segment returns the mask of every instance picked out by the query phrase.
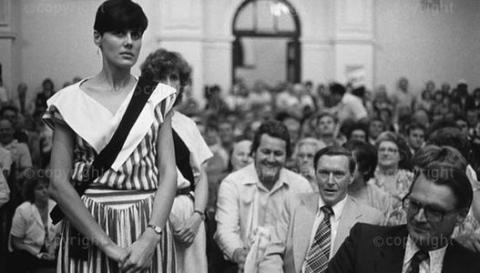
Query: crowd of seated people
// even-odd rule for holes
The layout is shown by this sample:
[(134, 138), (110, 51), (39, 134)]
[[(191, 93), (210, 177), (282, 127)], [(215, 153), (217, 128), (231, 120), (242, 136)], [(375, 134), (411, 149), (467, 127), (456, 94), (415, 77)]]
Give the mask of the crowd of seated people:
[[(456, 227), (454, 235), (466, 246), (480, 253), (480, 185), (476, 175), (480, 169), (480, 138), (479, 105), (480, 89), (469, 90), (467, 83), (461, 82), (454, 88), (444, 82), (439, 90), (433, 81), (428, 81), (423, 90), (411, 91), (407, 78), (400, 78), (396, 90), (387, 91), (385, 86), (380, 86), (373, 94), (363, 88), (357, 89), (339, 84), (319, 85), (317, 89), (311, 89), (312, 83), (298, 84), (282, 84), (269, 88), (266, 84), (258, 82), (249, 90), (241, 80), (237, 80), (231, 94), (223, 94), (219, 86), (206, 87), (207, 106), (204, 110), (189, 108), (190, 114), (201, 124), (208, 124), (205, 128), (205, 138), (215, 137), (216, 141), (211, 141), (216, 159), (209, 162), (210, 205), (211, 221), (216, 209), (223, 207), (217, 200), (223, 198), (216, 191), (221, 188), (223, 178), (236, 170), (221, 168), (229, 163), (223, 155), (232, 153), (232, 145), (222, 139), (237, 137), (253, 139), (253, 133), (266, 120), (278, 120), (284, 124), (290, 135), (290, 146), (294, 151), (285, 163), (285, 167), (304, 176), (311, 184), (313, 193), (318, 190), (313, 157), (317, 151), (326, 146), (346, 146), (358, 161), (358, 173), (347, 191), (349, 195), (381, 212), (383, 216), (382, 225), (389, 226), (404, 224), (408, 221), (402, 202), (411, 187), (419, 168), (418, 158), (427, 155), (431, 156), (432, 150), (441, 149), (441, 156), (427, 157), (429, 161), (443, 160), (445, 151), (453, 150), (459, 161), (451, 163), (466, 162), (461, 166), (469, 177), (474, 194), (472, 206), (465, 220)], [(226, 259), (241, 268), (249, 263), (239, 255), (234, 256), (224, 250), (221, 256), (212, 259)], [(220, 137), (220, 128), (213, 134), (210, 130), (228, 122), (228, 137)], [(210, 272), (228, 272), (229, 266), (223, 271), (217, 267), (218, 263), (211, 262)], [(252, 150), (250, 155), (255, 159), (251, 164), (255, 165), (256, 150)], [(222, 217), (217, 217), (215, 224), (222, 224)], [(247, 249), (251, 249), (254, 243), (243, 245)]]
[[(263, 238), (273, 238), (273, 234), (250, 226), (248, 231), (241, 231), (242, 226), (237, 227), (243, 246), (239, 249), (225, 250), (225, 238), (234, 238), (225, 233), (225, 215), (216, 211), (224, 209), (225, 193), (231, 194), (238, 172), (254, 169), (262, 180), (268, 181), (269, 171), (261, 168), (271, 152), (272, 162), (279, 169), (271, 188), (265, 186), (266, 195), (259, 194), (250, 196), (247, 189), (238, 208), (242, 209), (244, 205), (253, 211), (270, 202), (261, 198), (271, 198), (274, 203), (287, 198), (278, 194), (275, 182), (285, 175), (299, 181), (297, 192), (319, 192), (316, 155), (318, 151), (326, 147), (345, 147), (357, 164), (346, 193), (356, 201), (372, 207), (382, 215), (381, 224), (387, 226), (405, 224), (407, 220), (402, 201), (409, 191), (419, 169), (424, 168), (429, 161), (456, 158), (452, 163), (465, 170), (474, 192), (472, 206), (464, 222), (456, 228), (455, 235), (463, 245), (480, 253), (480, 184), (476, 176), (480, 169), (480, 88), (472, 90), (464, 81), (452, 88), (448, 83), (442, 83), (439, 89), (433, 81), (428, 81), (422, 90), (411, 90), (407, 78), (400, 78), (396, 90), (388, 90), (382, 85), (373, 91), (337, 83), (314, 85), (310, 82), (291, 84), (285, 82), (272, 87), (260, 81), (249, 87), (239, 78), (228, 93), (217, 85), (205, 87), (205, 104), (201, 105), (194, 97), (189, 86), (185, 87), (183, 102), (177, 109), (194, 120), (213, 154), (206, 166), (209, 188), (209, 198), (207, 208), (207, 253), (210, 272), (233, 272), (239, 268), (249, 268), (252, 245), (261, 247)], [(45, 78), (37, 94), (29, 96), (28, 85), (21, 83), (11, 99), (2, 103), (0, 111), (0, 163), (1, 257), (11, 255), (16, 259), (31, 259), (36, 267), (52, 266), (55, 259), (54, 245), (46, 245), (47, 240), (55, 237), (56, 230), (45, 217), (45, 203), (49, 208), (51, 200), (44, 202), (37, 200), (48, 181), (47, 177), (53, 133), (41, 120), (48, 98), (56, 91), (53, 81)], [(265, 224), (276, 226), (276, 221), (268, 213), (281, 215), (280, 207), (266, 207)], [(37, 232), (49, 233), (30, 239), (33, 225), (45, 226)], [(288, 143), (284, 150), (274, 151), (282, 141)], [(238, 211), (239, 222), (243, 214), (251, 216), (250, 212)], [(81, 79), (77, 77), (63, 86), (77, 82)], [(250, 232), (255, 232), (252, 238), (242, 238)], [(19, 272), (34, 272), (34, 268), (29, 268)], [(230, 183), (230, 188), (222, 185), (223, 181)], [(27, 217), (38, 218), (42, 221), (33, 221)], [(28, 198), (24, 192), (33, 191)]]

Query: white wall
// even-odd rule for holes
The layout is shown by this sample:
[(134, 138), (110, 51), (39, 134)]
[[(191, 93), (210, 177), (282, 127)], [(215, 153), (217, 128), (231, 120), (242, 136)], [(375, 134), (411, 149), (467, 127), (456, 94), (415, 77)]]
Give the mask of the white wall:
[(442, 7), (436, 11), (423, 11), (419, 0), (376, 0), (376, 34), (377, 38), (375, 84), (385, 84), (392, 90), (397, 79), (401, 76), (406, 76), (410, 81), (412, 91), (417, 92), (423, 87), (426, 81), (432, 79), (439, 85), (443, 80), (455, 84), (461, 79), (465, 79), (471, 87), (480, 86), (480, 50), (480, 33), (479, 29), (480, 21), (480, 0), (441, 0)]
[[(444, 7), (440, 12), (426, 12), (421, 10), (419, 0), (290, 0), (299, 15), (302, 29), (302, 78), (320, 82), (334, 79), (342, 80), (347, 66), (365, 64), (367, 80), (375, 84), (384, 83), (391, 87), (400, 76), (407, 76), (415, 89), (419, 89), (429, 78), (440, 84), (441, 79), (455, 84), (459, 79), (466, 79), (472, 87), (480, 85), (480, 57), (479, 50), (480, 32), (476, 26), (480, 25), (480, 0), (440, 0)], [(12, 43), (0, 38), (0, 56), (11, 67), (3, 73), (8, 76), (13, 87), (23, 80), (30, 86), (30, 90), (38, 89), (42, 80), (50, 76), (58, 87), (75, 76), (86, 76), (94, 74), (101, 68), (101, 58), (92, 40), (92, 28), (95, 12), (102, 0), (12, 0), (12, 5), (18, 9), (16, 38)], [(201, 99), (204, 84), (220, 84), (225, 91), (231, 87), (231, 62), (232, 22), (235, 11), (243, 0), (137, 0), (144, 8), (150, 21), (150, 25), (143, 39), (143, 48), (138, 64), (142, 63), (148, 53), (161, 46), (182, 53), (194, 68), (194, 94)], [(138, 75), (138, 65), (132, 72)]]
[[(39, 91), (43, 79), (49, 77), (53, 80), (57, 89), (61, 88), (64, 82), (71, 81), (74, 76), (85, 77), (95, 75), (101, 68), (101, 54), (93, 42), (93, 27), (96, 10), (103, 0), (15, 0), (19, 10), (20, 21), (19, 26), (18, 48), (21, 52), (19, 56), (22, 74), (18, 81), (23, 81), (27, 83), (31, 93)], [(154, 12), (159, 9), (155, 5), (156, 1), (141, 0), (137, 1), (145, 10), (149, 19), (149, 26), (144, 34), (142, 50), (137, 63), (131, 72), (135, 75), (140, 75), (139, 67), (145, 58), (147, 54), (159, 47), (156, 36), (158, 29), (158, 22)]]
[(97, 0), (69, 1), (43, 0), (19, 0), (21, 21), (20, 25), (21, 33), (18, 41), (21, 52), (22, 81), (28, 84), (30, 92), (35, 92), (39, 90), (43, 79), (49, 77), (53, 80), (57, 89), (61, 87), (65, 81), (71, 81), (73, 77), (78, 75), (82, 77), (92, 75), (99, 71), (102, 57), (93, 43), (93, 25), (96, 9), (102, 1)]

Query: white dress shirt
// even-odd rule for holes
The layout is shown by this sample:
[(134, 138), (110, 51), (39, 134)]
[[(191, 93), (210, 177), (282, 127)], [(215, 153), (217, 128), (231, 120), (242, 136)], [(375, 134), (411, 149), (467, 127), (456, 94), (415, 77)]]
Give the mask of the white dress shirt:
[(217, 229), (214, 237), (220, 248), (228, 259), (232, 259), (233, 253), (237, 248), (249, 248), (251, 244), (252, 234), (256, 227), (263, 227), (272, 228), (276, 226), (287, 199), (299, 193), (308, 193), (312, 192), (309, 182), (303, 177), (284, 168), (280, 171), (280, 175), (274, 186), (271, 190), (266, 189), (259, 180), (254, 163), (253, 163), (229, 175), (221, 182), (218, 193), (216, 218), (217, 224)]
[(352, 119), (357, 121), (368, 116), (367, 110), (363, 104), (362, 100), (358, 97), (349, 93), (345, 93), (341, 101), (338, 106), (338, 110), (337, 115), (340, 123), (348, 119)]
[[(425, 260), (420, 263), (419, 269), (419, 273), (442, 273), (443, 260), (446, 250), (447, 246), (440, 248), (435, 250), (429, 251), (429, 259)], [(402, 273), (406, 273), (409, 266), (415, 253), (420, 250), (413, 240), (408, 236), (404, 258), (403, 264)]]
[[(340, 219), (347, 199), (346, 196), (344, 198), (333, 206), (332, 205), (333, 214), (330, 218), (331, 233), (330, 240), (330, 253), (334, 252), (333, 251), (333, 247), (335, 240), (339, 224)], [(314, 241), (314, 238), (317, 230), (324, 218), (324, 214), (321, 209), (325, 204), (322, 198), (319, 198), (319, 202), (315, 219), (310, 237), (310, 241), (309, 245), (308, 250), (309, 251)], [(305, 272), (305, 261), (302, 267), (302, 273)], [(328, 258), (330, 259), (332, 255)]]

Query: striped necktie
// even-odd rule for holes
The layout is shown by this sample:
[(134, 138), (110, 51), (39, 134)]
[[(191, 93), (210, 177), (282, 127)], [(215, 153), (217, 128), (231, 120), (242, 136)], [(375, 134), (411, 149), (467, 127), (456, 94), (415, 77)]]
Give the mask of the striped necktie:
[(317, 230), (315, 234), (314, 239), (307, 255), (306, 260), (305, 269), (305, 273), (323, 273), (327, 268), (329, 260), (330, 251), (331, 231), (331, 227), (330, 218), (333, 214), (332, 208), (328, 206), (323, 206), (321, 209), (324, 215), (324, 217)]
[(420, 264), (425, 260), (429, 259), (429, 253), (426, 251), (420, 250), (416, 252), (412, 258), (408, 269), (406, 272), (409, 273), (419, 273)]

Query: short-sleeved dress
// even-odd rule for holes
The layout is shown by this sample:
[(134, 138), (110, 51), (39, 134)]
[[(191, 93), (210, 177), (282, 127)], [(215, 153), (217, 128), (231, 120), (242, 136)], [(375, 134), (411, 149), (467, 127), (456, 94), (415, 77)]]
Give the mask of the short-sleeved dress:
[[(157, 141), (159, 129), (167, 112), (171, 110), (177, 91), (167, 85), (159, 84), (151, 95), (132, 128), (120, 152), (111, 167), (101, 176), (94, 180), (90, 187), (81, 198), (96, 221), (112, 240), (122, 247), (130, 246), (145, 230), (152, 211), (154, 194), (158, 186)], [(84, 80), (59, 91), (48, 100), (48, 108), (43, 120), (53, 129), (57, 123), (67, 125), (75, 134), (71, 183), (82, 181), (83, 170), (91, 164), (96, 156), (109, 142), (123, 115), (134, 92), (133, 88), (116, 113), (112, 113), (82, 90), (80, 87)], [(69, 252), (70, 242), (75, 239), (71, 234), (68, 221), (64, 219), (59, 255), (57, 272), (118, 272), (118, 264), (110, 259), (94, 245), (88, 249), (88, 258), (83, 260), (72, 257)], [(175, 272), (174, 246), (169, 224), (167, 224), (161, 240), (154, 255), (150, 268), (146, 272)]]

